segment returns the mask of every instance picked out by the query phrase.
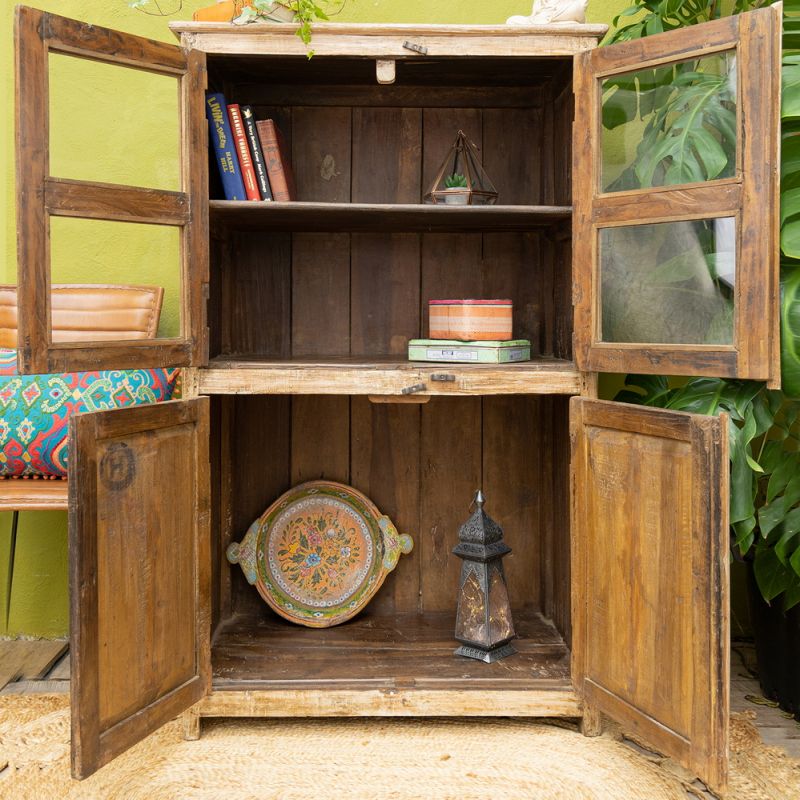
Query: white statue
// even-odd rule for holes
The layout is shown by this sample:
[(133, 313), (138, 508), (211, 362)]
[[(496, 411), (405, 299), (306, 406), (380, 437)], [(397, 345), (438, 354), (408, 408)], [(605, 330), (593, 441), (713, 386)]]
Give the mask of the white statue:
[(531, 16), (513, 16), (507, 19), (507, 25), (520, 26), (540, 25), (558, 23), (585, 23), (585, 11), (589, 0), (534, 0)]

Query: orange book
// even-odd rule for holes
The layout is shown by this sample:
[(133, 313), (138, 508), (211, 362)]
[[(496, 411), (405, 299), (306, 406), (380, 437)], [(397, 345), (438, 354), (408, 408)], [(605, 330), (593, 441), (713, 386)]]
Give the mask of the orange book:
[(279, 129), (272, 119), (257, 121), (256, 126), (263, 153), (274, 201), (285, 201), (296, 200), (296, 190), (289, 152), (284, 139)]
[(252, 0), (222, 0), (222, 2), (218, 2), (211, 6), (197, 10), (193, 14), (193, 21), (212, 22), (230, 22), (241, 14), (243, 9), (252, 5)]
[(247, 199), (257, 201), (261, 199), (251, 155), (239, 104), (229, 104), (227, 109), (240, 166)]

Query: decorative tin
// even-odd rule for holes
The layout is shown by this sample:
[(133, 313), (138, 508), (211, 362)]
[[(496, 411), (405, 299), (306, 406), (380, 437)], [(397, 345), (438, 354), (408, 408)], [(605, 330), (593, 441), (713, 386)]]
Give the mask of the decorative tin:
[(276, 613), (290, 621), (310, 627), (328, 627), (342, 623), (359, 613), (369, 602), (398, 562), (400, 555), (410, 553), (414, 544), (410, 536), (399, 534), (389, 518), (381, 513), (367, 497), (347, 485), (325, 481), (313, 481), (294, 487), (279, 498), (250, 527), (242, 542), (231, 544), (226, 552), (230, 563), (240, 565), (248, 581)]
[(512, 339), (512, 319), (513, 305), (510, 299), (450, 299), (450, 300), (429, 300), (429, 335), (431, 339), (442, 339), (466, 341), (503, 341)]
[(469, 141), (460, 129), (448, 155), (442, 164), (430, 189), (424, 198), (425, 203), (459, 205), (476, 205), (493, 204), (497, 201), (498, 193), (482, 166), (477, 153), (477, 147)]
[(465, 342), (454, 340), (428, 339), (413, 339), (409, 341), (408, 356), (410, 361), (422, 361), (464, 363), (479, 363), (498, 364), (525, 361), (530, 360), (530, 341), (526, 340), (471, 342)]
[(516, 636), (513, 624), (508, 593), (501, 559), (512, 550), (504, 543), (502, 528), (483, 511), (484, 497), (480, 489), (475, 496), (475, 511), (459, 531), (459, 543), (452, 552), (463, 559), (460, 581), (455, 637), (462, 645), (455, 650), (456, 654), (490, 663), (516, 653), (510, 642)]

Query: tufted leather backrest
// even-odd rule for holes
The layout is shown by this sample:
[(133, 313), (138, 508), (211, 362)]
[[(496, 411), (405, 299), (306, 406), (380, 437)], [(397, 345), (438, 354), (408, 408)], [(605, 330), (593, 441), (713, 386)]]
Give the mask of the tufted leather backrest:
[[(106, 340), (123, 340), (155, 338), (158, 327), (164, 291), (162, 287), (146, 286), (107, 285), (53, 284), (51, 297), (52, 313), (52, 335), (54, 343)], [(0, 347), (13, 348), (17, 347), (17, 298), (16, 287), (12, 285), (0, 285)]]

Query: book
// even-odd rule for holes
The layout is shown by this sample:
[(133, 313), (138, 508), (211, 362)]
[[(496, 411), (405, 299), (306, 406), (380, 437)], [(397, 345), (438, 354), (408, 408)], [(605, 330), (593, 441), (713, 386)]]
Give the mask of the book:
[(494, 341), (483, 341), (467, 342), (456, 340), (426, 339), (411, 339), (408, 346), (408, 358), (412, 361), (424, 361), (466, 363), (481, 363), (500, 364), (530, 360), (530, 340)]
[(288, 149), (280, 130), (272, 119), (256, 121), (256, 126), (263, 153), (274, 201), (290, 201), (296, 199), (296, 189)]
[(228, 104), (228, 113), (240, 166), (245, 192), (248, 200), (257, 201), (261, 199), (243, 120), (239, 104)]
[(214, 150), (217, 165), (223, 188), (223, 192), (227, 200), (246, 200), (246, 195), (227, 111), (227, 105), (223, 93), (206, 93), (206, 112), (209, 123), (210, 145)]
[(255, 117), (251, 106), (242, 106), (241, 111), (247, 136), (261, 199), (270, 202), (273, 198), (260, 141), (257, 133)]

